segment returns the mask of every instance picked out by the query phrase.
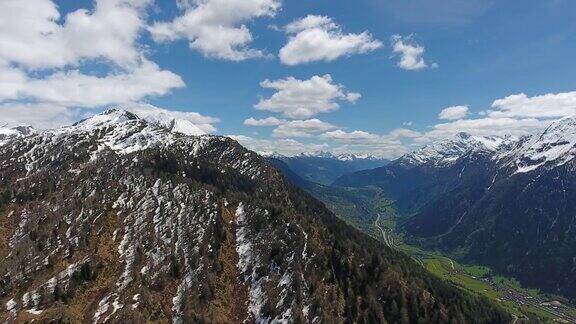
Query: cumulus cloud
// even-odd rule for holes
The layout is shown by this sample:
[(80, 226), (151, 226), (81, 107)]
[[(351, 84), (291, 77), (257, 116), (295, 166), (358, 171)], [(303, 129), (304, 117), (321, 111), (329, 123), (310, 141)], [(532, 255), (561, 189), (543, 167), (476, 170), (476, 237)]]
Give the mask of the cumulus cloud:
[(372, 142), (380, 140), (380, 136), (363, 131), (358, 131), (358, 130), (350, 132), (346, 132), (342, 130), (338, 129), (333, 131), (327, 132), (321, 135), (322, 138), (334, 140), (344, 142), (350, 143), (355, 142)]
[(409, 130), (404, 129), (400, 130), (396, 130), (388, 134), (381, 135), (359, 130), (348, 132), (341, 130), (336, 130), (323, 133), (320, 138), (332, 141), (337, 144), (342, 144), (332, 150), (337, 153), (346, 153), (369, 154), (386, 158), (395, 158), (410, 151), (409, 144), (399, 140), (402, 138), (412, 138), (416, 132), (408, 134)]
[(318, 134), (334, 128), (332, 124), (327, 123), (317, 119), (311, 119), (307, 120), (298, 120), (287, 122), (279, 126), (273, 130), (273, 136), (276, 137), (286, 138), (291, 137), (310, 137), (316, 134)]
[(164, 95), (174, 88), (185, 86), (183, 80), (177, 75), (169, 71), (160, 70), (155, 63), (145, 60), (133, 70), (110, 74), (102, 77), (84, 74), (76, 70), (55, 73), (44, 78), (36, 79), (31, 78), (21, 85), (18, 92), (21, 98), (31, 98), (41, 102), (48, 102), (62, 105), (86, 107), (91, 108), (106, 105), (138, 101), (148, 96), (159, 96)]
[(442, 119), (449, 120), (449, 122), (441, 123), (433, 126), (433, 129), (424, 135), (421, 141), (452, 136), (459, 132), (465, 132), (476, 135), (523, 135), (532, 133), (548, 125), (552, 120), (576, 114), (576, 92), (565, 92), (567, 93), (547, 94), (530, 97), (523, 93), (508, 96), (494, 101), (489, 109), (482, 113), (483, 117), (474, 119), (463, 119), (462, 113), (467, 112), (466, 106), (460, 109), (453, 109), (461, 106), (444, 109), (438, 116)]
[(280, 0), (189, 0), (187, 1), (179, 1), (179, 7), (184, 11), (183, 15), (169, 22), (157, 22), (148, 28), (154, 40), (160, 42), (175, 41), (181, 39), (189, 40), (189, 47), (209, 57), (234, 61), (238, 61), (267, 56), (263, 51), (248, 47), (254, 38), (245, 23), (260, 17), (272, 17), (281, 8)]
[(327, 148), (329, 144), (323, 143), (303, 143), (293, 139), (260, 139), (242, 135), (229, 135), (229, 136), (248, 148), (262, 154), (274, 153), (274, 152), (289, 156), (295, 155), (304, 152), (311, 152), (323, 150)]
[(13, 127), (25, 125), (30, 125), (37, 129), (47, 129), (69, 125), (81, 118), (81, 114), (80, 110), (59, 105), (44, 103), (5, 103), (0, 105), (0, 125), (8, 127)]
[(27, 81), (27, 77), (26, 73), (16, 68), (14, 68), (0, 62), (0, 101), (7, 99), (14, 99), (18, 98), (20, 90), (23, 88)]
[(404, 128), (398, 128), (396, 129), (395, 129), (390, 132), (390, 136), (393, 138), (416, 138), (421, 136), (422, 134), (419, 132), (410, 129)]
[(363, 54), (377, 49), (383, 46), (381, 42), (375, 39), (366, 31), (359, 34), (350, 33), (348, 34), (343, 33), (341, 26), (334, 22), (332, 18), (326, 16), (308, 15), (285, 26), (284, 29), (289, 36), (288, 43), (279, 51), (279, 57), (281, 62), (288, 65), (296, 65), (316, 61), (332, 61), (340, 57), (356, 54)]
[(516, 119), (514, 118), (500, 118), (486, 117), (488, 118), (468, 119), (463, 119), (447, 123), (443, 123), (435, 125), (432, 130), (425, 135), (432, 138), (450, 137), (460, 132), (464, 132), (476, 135), (488, 136), (493, 135), (522, 135), (534, 132), (536, 130), (543, 127), (548, 123), (537, 119), (531, 118)]
[[(0, 2), (0, 113), (3, 122), (13, 124), (30, 124), (39, 128), (47, 128), (65, 125), (80, 117), (80, 112), (86, 113), (85, 109), (97, 109), (108, 105), (138, 102), (152, 96), (163, 96), (173, 89), (184, 86), (183, 80), (175, 73), (162, 69), (155, 63), (146, 58), (144, 47), (138, 44), (138, 40), (146, 24), (146, 11), (153, 0), (95, 0), (92, 9), (78, 9), (62, 17), (55, 3), (50, 0), (32, 0), (28, 1), (6, 0)], [(100, 68), (98, 74), (86, 73), (92, 63), (98, 63)], [(212, 123), (205, 123), (207, 128)]]
[(385, 158), (395, 158), (410, 151), (409, 146), (393, 136), (389, 134), (384, 135), (380, 135), (358, 130), (347, 132), (340, 130), (336, 130), (322, 134), (322, 138), (330, 140), (340, 145), (332, 149), (336, 153), (346, 153), (369, 154)]
[(429, 66), (425, 61), (423, 57), (425, 50), (423, 46), (419, 45), (413, 41), (412, 36), (408, 36), (404, 37), (400, 35), (393, 35), (391, 38), (393, 49), (393, 53), (394, 53), (400, 56), (400, 60), (397, 64), (398, 67), (405, 70), (421, 70), (430, 67), (434, 68), (437, 67), (436, 62)]
[(266, 110), (282, 114), (287, 117), (292, 118), (308, 118), (320, 113), (332, 111), (339, 108), (338, 101), (345, 101), (350, 103), (354, 103), (362, 96), (358, 93), (346, 92), (343, 85), (333, 83), (332, 77), (328, 74), (323, 76), (314, 76), (307, 80), (299, 80), (292, 77), (273, 81), (267, 80), (261, 82), (261, 87), (277, 90), (269, 99), (261, 99), (254, 107), (259, 110)]
[(553, 94), (553, 93), (530, 97), (523, 93), (508, 96), (494, 101), (490, 109), (487, 113), (489, 117), (509, 117), (532, 118), (557, 118), (565, 116), (576, 115), (576, 91), (569, 92)]
[(50, 0), (2, 0), (0, 4), (0, 60), (11, 62), (30, 69), (47, 68), (59, 68), (69, 65), (77, 65), (84, 59), (102, 58), (123, 66), (133, 64), (139, 57), (136, 41), (140, 31), (146, 25), (143, 17), (145, 9), (152, 0), (97, 0), (93, 10), (79, 9), (67, 15), (60, 24), (61, 16), (55, 3)]
[(460, 105), (458, 106), (454, 106), (448, 107), (444, 109), (439, 113), (438, 117), (439, 119), (448, 120), (456, 120), (464, 118), (468, 113), (469, 109), (468, 106), (464, 105)]
[(252, 118), (249, 118), (244, 121), (244, 125), (251, 126), (277, 126), (285, 123), (287, 121), (273, 117), (270, 117), (262, 119), (257, 119), (250, 117)]

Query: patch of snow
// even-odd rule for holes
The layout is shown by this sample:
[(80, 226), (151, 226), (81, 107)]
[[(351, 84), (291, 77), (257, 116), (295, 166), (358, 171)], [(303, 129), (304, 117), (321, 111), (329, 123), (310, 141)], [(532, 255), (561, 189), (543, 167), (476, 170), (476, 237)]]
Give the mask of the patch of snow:
[(34, 315), (38, 315), (42, 314), (43, 310), (38, 310), (33, 308), (33, 309), (26, 310), (26, 312), (27, 312)]
[(13, 317), (15, 317), (17, 314), (17, 303), (14, 299), (10, 299), (5, 305), (6, 305), (6, 309), (9, 314)]
[(257, 274), (256, 269), (259, 263), (258, 257), (254, 254), (251, 239), (247, 225), (246, 214), (244, 204), (240, 203), (237, 208), (235, 213), (236, 219), (236, 248), (239, 258), (237, 266), (240, 273), (244, 276), (244, 280), (249, 288), (249, 304), (248, 309), (250, 313), (254, 317), (254, 321), (258, 323), (267, 322), (268, 318), (263, 318), (261, 312), (262, 308), (266, 302), (267, 298), (262, 286), (263, 282), (267, 277), (257, 278)]
[(110, 295), (107, 295), (98, 303), (98, 307), (94, 314), (93, 319), (94, 319), (94, 323), (97, 323), (102, 315), (103, 315), (108, 312), (109, 306), (108, 299), (109, 301)]

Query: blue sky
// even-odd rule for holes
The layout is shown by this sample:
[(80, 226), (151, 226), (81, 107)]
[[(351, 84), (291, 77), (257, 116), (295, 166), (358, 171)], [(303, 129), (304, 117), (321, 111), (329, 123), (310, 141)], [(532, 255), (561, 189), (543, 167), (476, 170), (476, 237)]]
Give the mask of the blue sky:
[[(147, 104), (170, 111), (197, 112), (187, 116), (212, 133), (233, 136), (248, 147), (261, 151), (278, 151), (288, 154), (319, 149), (368, 153), (394, 157), (431, 141), (463, 131), (484, 135), (523, 134), (542, 127), (552, 120), (576, 112), (576, 2), (568, 0), (489, 1), (471, 0), (370, 0), (348, 1), (311, 0), (295, 1), (263, 0), (107, 0), (89, 1), (5, 0), (0, 14), (21, 19), (0, 19), (0, 70), (6, 77), (0, 77), (0, 120), (7, 124), (28, 123), (38, 127), (54, 127), (116, 105), (134, 106)], [(302, 47), (297, 40), (315, 32), (324, 33), (329, 36)], [(260, 119), (275, 117), (272, 127), (244, 125), (247, 118)], [(178, 25), (178, 18), (195, 15), (205, 20)], [(285, 59), (278, 53), (292, 41), (294, 45)], [(271, 99), (279, 85), (285, 91), (275, 99)], [(23, 6), (46, 8), (40, 14)], [(239, 40), (246, 32), (253, 37), (251, 41)], [(276, 89), (264, 88), (261, 83), (265, 80)], [(33, 22), (30, 27), (19, 26), (22, 21)], [(47, 53), (28, 57), (22, 53)], [(126, 22), (117, 26), (108, 19)], [(227, 39), (231, 32), (239, 32), (238, 36)], [(306, 86), (313, 86), (317, 91), (305, 91)]]

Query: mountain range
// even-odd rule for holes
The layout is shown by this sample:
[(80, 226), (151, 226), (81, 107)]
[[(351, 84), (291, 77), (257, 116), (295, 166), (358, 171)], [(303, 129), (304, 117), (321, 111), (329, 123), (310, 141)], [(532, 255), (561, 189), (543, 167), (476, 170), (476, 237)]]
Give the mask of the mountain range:
[(246, 149), (230, 138), (207, 135), (185, 134), (176, 122), (163, 123), (115, 109), (63, 128), (4, 136), (0, 152), (0, 299), (3, 308), (0, 319), (5, 322), (135, 322), (316, 323), (509, 323), (511, 316), (486, 300), (451, 286), (430, 274), (412, 260), (340, 221), (321, 203), (293, 185), (266, 159)]
[(335, 181), (335, 185), (346, 187), (377, 186), (392, 200), (397, 211), (402, 215), (401, 228), (412, 242), (431, 249), (439, 249), (465, 262), (488, 265), (498, 272), (516, 278), (523, 284), (574, 299), (576, 295), (576, 206), (576, 117), (566, 117), (553, 123), (541, 132), (517, 138), (473, 136), (461, 133), (450, 139), (437, 142), (405, 155), (383, 167), (345, 175)]
[(362, 170), (381, 167), (387, 164), (389, 160), (370, 155), (357, 155), (349, 153), (338, 154), (334, 154), (330, 152), (318, 151), (310, 153), (303, 153), (293, 156), (285, 156), (280, 154), (274, 153), (266, 155), (268, 158), (282, 161), (294, 172), (303, 179), (324, 185), (329, 185), (338, 178), (346, 174)]

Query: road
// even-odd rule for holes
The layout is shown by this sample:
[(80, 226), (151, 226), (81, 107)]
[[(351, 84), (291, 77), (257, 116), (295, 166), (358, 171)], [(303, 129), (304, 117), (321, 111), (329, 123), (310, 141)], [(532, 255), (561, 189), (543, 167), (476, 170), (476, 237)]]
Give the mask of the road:
[(382, 228), (379, 223), (381, 216), (380, 212), (377, 214), (377, 218), (375, 221), (375, 226), (381, 231), (385, 244), (390, 248), (395, 249), (394, 240), (391, 229), (386, 228)]

